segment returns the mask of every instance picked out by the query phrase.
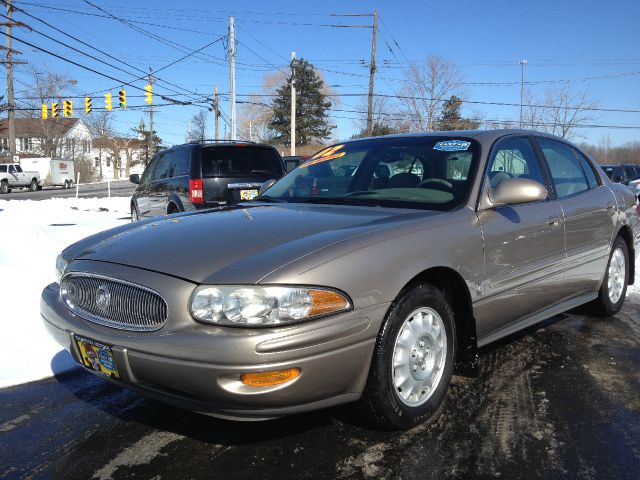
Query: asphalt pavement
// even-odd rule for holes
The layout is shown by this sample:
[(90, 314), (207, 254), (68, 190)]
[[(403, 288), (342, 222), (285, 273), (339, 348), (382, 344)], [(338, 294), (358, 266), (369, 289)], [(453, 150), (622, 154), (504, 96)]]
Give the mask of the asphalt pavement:
[(347, 406), (268, 422), (243, 423), (220, 420), (170, 407), (112, 385), (81, 369), (58, 377), (0, 390), (0, 478), (49, 478), (82, 479), (96, 478), (197, 479), (224, 478), (254, 479), (311, 478), (557, 478), (612, 479), (637, 478), (640, 465), (640, 292), (631, 292), (621, 313), (607, 320), (572, 314), (560, 315), (480, 351), (481, 369), (478, 378), (455, 378), (442, 409), (433, 421), (405, 433), (374, 431), (358, 420), (352, 407)]
[[(0, 200), (45, 200), (53, 198), (71, 198), (76, 196), (76, 188), (74, 184), (72, 189), (65, 189), (61, 187), (46, 187), (39, 191), (32, 192), (27, 189), (13, 189), (11, 193), (0, 195)], [(100, 183), (80, 184), (78, 194), (79, 198), (99, 198), (108, 197), (109, 189), (107, 182)], [(137, 186), (127, 180), (110, 181), (111, 196), (131, 196)]]

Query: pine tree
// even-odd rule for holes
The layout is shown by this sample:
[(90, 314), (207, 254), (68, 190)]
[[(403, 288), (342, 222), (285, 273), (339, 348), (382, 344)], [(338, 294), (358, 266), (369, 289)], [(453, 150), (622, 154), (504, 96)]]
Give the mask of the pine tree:
[(151, 151), (149, 151), (149, 137), (150, 133), (147, 129), (143, 119), (142, 118), (137, 128), (134, 128), (131, 130), (137, 134), (139, 140), (143, 141), (144, 149), (144, 163), (146, 167), (153, 155), (164, 148), (162, 144), (162, 140), (157, 136), (157, 133), (154, 129), (151, 139), (152, 139), (151, 146)]
[(458, 97), (454, 95), (444, 103), (442, 114), (438, 124), (438, 130), (470, 130), (477, 129), (480, 123), (468, 118), (463, 118), (460, 113), (462, 102), (462, 100)]
[[(323, 81), (316, 72), (312, 64), (303, 59), (293, 61), (293, 72), (296, 84), (296, 144), (302, 146), (315, 142), (329, 139), (333, 126), (329, 123), (327, 110), (333, 105), (322, 92), (324, 85)], [(273, 133), (272, 142), (289, 146), (290, 142), (291, 96), (291, 83), (287, 82), (276, 91), (277, 96), (273, 100), (272, 106), (273, 112), (269, 127)]]

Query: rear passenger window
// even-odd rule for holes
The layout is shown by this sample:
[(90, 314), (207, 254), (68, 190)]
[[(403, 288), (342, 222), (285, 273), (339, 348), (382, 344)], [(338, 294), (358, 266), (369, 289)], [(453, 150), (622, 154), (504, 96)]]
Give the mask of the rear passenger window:
[(578, 151), (574, 150), (575, 155), (577, 156), (585, 174), (588, 182), (589, 188), (596, 188), (598, 185), (598, 181), (592, 166), (590, 162)]
[(189, 174), (189, 169), (191, 157), (189, 148), (179, 148), (174, 151), (173, 160), (172, 172), (174, 177), (181, 176)]
[(558, 198), (567, 197), (588, 190), (589, 186), (583, 170), (577, 157), (575, 156), (571, 147), (563, 143), (544, 138), (538, 138), (537, 140), (547, 161), (555, 187)]
[(523, 137), (510, 137), (499, 142), (494, 149), (493, 155), (488, 172), (489, 180), (492, 188), (496, 187), (500, 181), (506, 178), (523, 178), (535, 180), (544, 186), (545, 182), (536, 156), (528, 139)]
[(162, 179), (171, 178), (173, 170), (172, 165), (174, 156), (172, 151), (168, 151), (161, 154), (155, 171), (154, 178), (155, 180)]

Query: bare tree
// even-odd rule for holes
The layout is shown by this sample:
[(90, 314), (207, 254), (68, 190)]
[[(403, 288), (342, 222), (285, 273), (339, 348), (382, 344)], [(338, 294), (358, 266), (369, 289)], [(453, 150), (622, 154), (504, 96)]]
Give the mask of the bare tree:
[(523, 118), (524, 126), (531, 129), (543, 131), (568, 139), (584, 136), (579, 133), (579, 129), (596, 121), (598, 117), (593, 112), (598, 106), (598, 101), (590, 99), (587, 90), (581, 91), (574, 90), (572, 82), (563, 82), (559, 87), (547, 89), (541, 101), (528, 92), (525, 97), (525, 106)]
[(45, 66), (45, 72), (41, 72), (34, 69), (30, 72), (31, 80), (25, 91), (30, 99), (25, 101), (29, 109), (20, 111), (19, 115), (23, 118), (32, 118), (40, 140), (39, 144), (35, 145), (35, 154), (52, 157), (62, 148), (63, 135), (67, 127), (62, 118), (51, 118), (44, 120), (39, 118), (40, 106), (45, 104), (50, 107), (52, 103), (58, 103), (59, 112), (63, 112), (61, 99), (65, 96), (67, 90), (71, 85), (75, 85), (76, 81), (70, 78), (68, 74), (52, 72)]
[(200, 109), (197, 114), (192, 116), (190, 122), (190, 130), (187, 135), (187, 142), (202, 142), (211, 135), (207, 136), (207, 113), (205, 109)]
[(436, 126), (437, 120), (441, 115), (444, 102), (453, 95), (463, 98), (462, 83), (462, 76), (455, 62), (444, 58), (438, 55), (429, 55), (423, 65), (412, 64), (406, 74), (406, 78), (401, 93), (402, 112), (407, 116), (409, 128), (413, 131), (432, 131)]
[(111, 145), (113, 141), (114, 133), (109, 112), (103, 111), (91, 115), (87, 119), (87, 125), (93, 137), (93, 146), (98, 152), (99, 174), (101, 180), (103, 176), (102, 163), (103, 153), (107, 153), (112, 149)]

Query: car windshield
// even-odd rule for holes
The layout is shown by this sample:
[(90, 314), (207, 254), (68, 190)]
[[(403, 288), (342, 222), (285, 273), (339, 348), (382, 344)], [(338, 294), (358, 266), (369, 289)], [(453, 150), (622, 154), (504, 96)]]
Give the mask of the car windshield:
[(276, 151), (270, 148), (255, 147), (243, 144), (237, 145), (206, 147), (202, 149), (202, 178), (221, 177), (244, 177), (272, 175), (279, 177), (284, 173), (282, 164)]
[(375, 205), (389, 207), (440, 210), (450, 210), (463, 204), (467, 199), (478, 163), (479, 147), (475, 140), (459, 137), (419, 136), (413, 137), (392, 137), (364, 140), (341, 144), (323, 149), (267, 190), (262, 199), (273, 201)]

